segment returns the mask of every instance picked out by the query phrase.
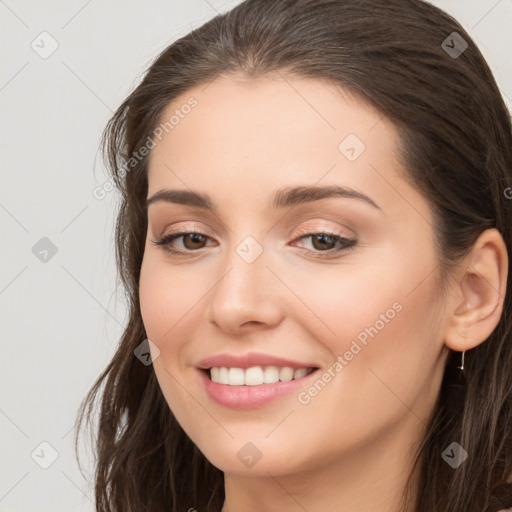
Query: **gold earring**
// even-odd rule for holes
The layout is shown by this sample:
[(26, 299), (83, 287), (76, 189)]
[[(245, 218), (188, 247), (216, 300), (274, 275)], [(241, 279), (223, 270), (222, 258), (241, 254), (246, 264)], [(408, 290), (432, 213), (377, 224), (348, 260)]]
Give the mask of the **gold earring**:
[(457, 369), (459, 369), (463, 371), (464, 369), (464, 363), (465, 349), (462, 353), (461, 360), (461, 365), (457, 367), (459, 368)]

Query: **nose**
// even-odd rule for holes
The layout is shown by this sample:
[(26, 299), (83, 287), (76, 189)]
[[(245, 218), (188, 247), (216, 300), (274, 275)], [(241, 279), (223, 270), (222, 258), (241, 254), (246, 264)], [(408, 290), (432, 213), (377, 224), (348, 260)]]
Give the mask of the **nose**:
[(207, 296), (208, 303), (207, 314), (207, 320), (229, 334), (238, 334), (255, 329), (265, 329), (277, 326), (283, 319), (285, 299), (283, 295), (283, 285), (275, 276), (275, 270), (271, 271), (267, 266), (269, 262), (265, 255), (265, 251), (252, 262), (248, 262), (234, 250), (232, 256), (227, 264), (221, 267), (217, 283)]

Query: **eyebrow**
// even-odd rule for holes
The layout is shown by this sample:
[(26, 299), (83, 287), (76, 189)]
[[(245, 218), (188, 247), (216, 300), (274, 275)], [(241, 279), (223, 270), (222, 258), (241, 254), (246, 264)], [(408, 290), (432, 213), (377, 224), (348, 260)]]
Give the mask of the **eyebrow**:
[[(328, 186), (305, 186), (289, 187), (277, 190), (274, 194), (269, 206), (275, 208), (284, 208), (329, 198), (337, 197), (355, 199), (360, 200), (368, 204), (377, 209), (382, 210), (371, 198), (361, 193), (350, 188), (333, 185)], [(155, 193), (154, 195), (147, 199), (146, 208), (157, 202), (162, 202), (187, 205), (216, 212), (217, 210), (213, 201), (207, 194), (199, 193), (187, 190), (174, 190), (164, 189)]]

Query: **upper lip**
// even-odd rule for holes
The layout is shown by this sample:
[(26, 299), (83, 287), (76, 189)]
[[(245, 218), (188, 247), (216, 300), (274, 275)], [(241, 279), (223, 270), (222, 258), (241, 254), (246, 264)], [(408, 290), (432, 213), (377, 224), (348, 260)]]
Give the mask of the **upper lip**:
[(315, 365), (307, 363), (295, 361), (262, 353), (249, 353), (241, 355), (226, 354), (219, 354), (208, 357), (198, 362), (197, 367), (205, 370), (214, 367), (243, 368), (241, 369), (257, 366), (267, 366), (290, 367), (295, 369), (316, 367)]

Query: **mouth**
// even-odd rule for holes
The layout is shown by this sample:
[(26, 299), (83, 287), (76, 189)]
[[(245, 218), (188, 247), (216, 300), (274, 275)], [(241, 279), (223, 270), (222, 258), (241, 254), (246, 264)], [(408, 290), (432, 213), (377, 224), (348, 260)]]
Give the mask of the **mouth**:
[(232, 367), (219, 367), (217, 366), (202, 370), (211, 381), (218, 384), (233, 386), (259, 386), (265, 384), (275, 384), (281, 382), (288, 382), (294, 380), (298, 380), (309, 375), (319, 368), (314, 367), (294, 368), (287, 366), (280, 366), (270, 365), (268, 366), (254, 366), (246, 368)]
[(312, 367), (294, 368), (290, 367), (269, 365), (270, 366), (251, 366), (246, 368), (219, 366), (198, 369), (204, 389), (208, 397), (219, 405), (232, 409), (257, 409), (280, 400), (297, 398), (300, 391), (314, 380), (319, 367)]

